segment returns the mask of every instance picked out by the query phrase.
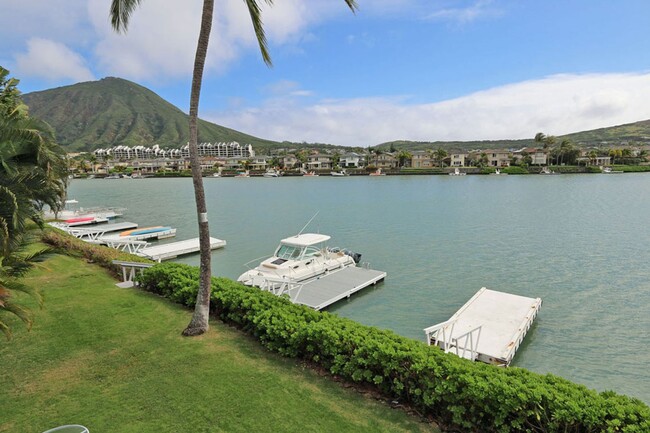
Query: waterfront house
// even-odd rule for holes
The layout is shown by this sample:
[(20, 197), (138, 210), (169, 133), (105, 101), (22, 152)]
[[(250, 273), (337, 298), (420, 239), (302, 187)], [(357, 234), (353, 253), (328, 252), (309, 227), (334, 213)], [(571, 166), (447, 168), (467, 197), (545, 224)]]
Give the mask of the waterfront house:
[(453, 167), (463, 167), (465, 166), (465, 162), (469, 155), (468, 153), (450, 153), (449, 157), (450, 161), (450, 166)]
[(548, 159), (548, 155), (546, 151), (542, 149), (527, 147), (528, 148), (523, 148), (513, 152), (512, 154), (517, 161), (521, 161), (524, 157), (530, 157), (530, 165), (538, 165), (540, 166), (547, 165)]
[(510, 158), (511, 154), (508, 150), (500, 149), (486, 149), (481, 152), (481, 154), (486, 153), (488, 161), (488, 166), (495, 167), (506, 167), (510, 166)]
[(359, 168), (364, 166), (364, 156), (358, 154), (354, 152), (349, 152), (340, 156), (339, 160), (339, 164), (341, 168)]
[(332, 158), (330, 155), (326, 155), (317, 153), (318, 154), (314, 154), (308, 155), (306, 163), (306, 170), (320, 170), (325, 169), (332, 170)]
[(383, 153), (375, 156), (374, 161), (377, 168), (386, 169), (395, 169), (398, 165), (398, 160), (393, 154), (389, 153)]
[(434, 160), (433, 160), (429, 151), (412, 151), (411, 166), (413, 168), (431, 168), (435, 166)]

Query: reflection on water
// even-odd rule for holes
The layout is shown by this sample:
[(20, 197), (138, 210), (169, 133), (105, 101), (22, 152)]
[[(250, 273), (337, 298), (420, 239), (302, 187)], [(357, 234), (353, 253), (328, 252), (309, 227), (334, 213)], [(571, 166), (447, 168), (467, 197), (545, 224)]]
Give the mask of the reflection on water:
[[(584, 175), (548, 176), (420, 176), (281, 178), (205, 179), (211, 235), (228, 241), (228, 247), (213, 254), (214, 274), (235, 278), (245, 270), (244, 263), (271, 254), (281, 238), (297, 233), (316, 212), (320, 212), (307, 231), (332, 235), (331, 244), (363, 253), (362, 261), (370, 262), (371, 267), (389, 272), (385, 282), (331, 308), (331, 312), (424, 341), (423, 328), (447, 319), (481, 287), (544, 299), (540, 317), (513, 363), (541, 373), (551, 372), (600, 390), (611, 389), (650, 401), (650, 373), (644, 367), (650, 357), (650, 271), (648, 267), (650, 232), (645, 228), (650, 210), (650, 174), (614, 176)], [(170, 225), (178, 228), (178, 240), (198, 236), (191, 179), (118, 180), (79, 180), (72, 183), (69, 194), (84, 206), (110, 205), (128, 207), (124, 220), (146, 225)], [(197, 255), (180, 260), (198, 265)]]

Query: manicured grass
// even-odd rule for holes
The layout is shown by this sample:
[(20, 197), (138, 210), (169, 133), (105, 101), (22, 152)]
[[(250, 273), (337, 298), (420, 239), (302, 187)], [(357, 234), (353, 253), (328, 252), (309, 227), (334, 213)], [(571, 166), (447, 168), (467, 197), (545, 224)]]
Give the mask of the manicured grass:
[(75, 258), (56, 256), (32, 273), (29, 283), (41, 286), (46, 298), (45, 309), (37, 311), (33, 329), (29, 332), (18, 322), (13, 323), (14, 339), (0, 342), (0, 432), (39, 432), (58, 425), (76, 423), (85, 425), (93, 432), (358, 432), (439, 432), (436, 428), (386, 404), (348, 389), (293, 360), (283, 358), (267, 352), (246, 335), (215, 321), (209, 333), (197, 338), (181, 338), (180, 332), (188, 322), (191, 312), (156, 296), (133, 289), (119, 289), (106, 270)]

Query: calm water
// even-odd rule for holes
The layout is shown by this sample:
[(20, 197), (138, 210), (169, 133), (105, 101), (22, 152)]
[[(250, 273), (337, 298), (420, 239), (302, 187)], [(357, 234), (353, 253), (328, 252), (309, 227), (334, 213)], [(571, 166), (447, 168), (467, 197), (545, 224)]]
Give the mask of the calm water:
[[(648, 218), (650, 214), (650, 174), (615, 175), (511, 176), (421, 176), (283, 178), (205, 179), (212, 236), (228, 240), (228, 247), (213, 254), (214, 274), (235, 278), (246, 269), (243, 264), (271, 254), (280, 239), (297, 233), (316, 212), (320, 212), (307, 231), (332, 235), (331, 245), (346, 247), (362, 253), (371, 267), (389, 272), (385, 282), (333, 307), (329, 311), (370, 325), (391, 329), (402, 335), (424, 341), (423, 328), (446, 320), (482, 286), (544, 300), (541, 314), (513, 363), (540, 373), (551, 372), (599, 390), (611, 389), (650, 402), (650, 266)], [(122, 220), (147, 225), (170, 225), (178, 228), (177, 240), (198, 236), (191, 179), (149, 179), (141, 180), (74, 180), (68, 194), (84, 206), (109, 205), (129, 208)], [(198, 264), (198, 256), (181, 259), (185, 263)]]

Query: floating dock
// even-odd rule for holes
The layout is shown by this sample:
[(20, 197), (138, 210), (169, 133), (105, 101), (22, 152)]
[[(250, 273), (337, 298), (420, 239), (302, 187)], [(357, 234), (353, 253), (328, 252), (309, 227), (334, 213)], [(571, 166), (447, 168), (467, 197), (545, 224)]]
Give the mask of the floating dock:
[[(136, 254), (150, 259), (156, 261), (160, 261), (172, 259), (179, 256), (199, 252), (199, 238), (194, 238), (192, 239), (153, 246), (148, 246), (139, 250)], [(224, 247), (226, 246), (226, 241), (210, 237), (210, 249), (212, 250)]]
[(315, 279), (287, 284), (287, 286), (275, 294), (288, 294), (292, 302), (310, 307), (316, 310), (320, 310), (338, 301), (349, 297), (353, 294), (369, 286), (377, 283), (386, 277), (386, 272), (351, 266), (338, 270), (332, 271)]
[(429, 345), (437, 345), (447, 352), (454, 353), (464, 358), (501, 366), (508, 366), (539, 312), (542, 302), (541, 298), (530, 298), (482, 288), (447, 321), (424, 329)]

